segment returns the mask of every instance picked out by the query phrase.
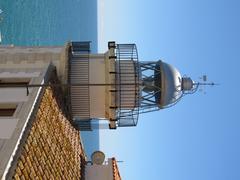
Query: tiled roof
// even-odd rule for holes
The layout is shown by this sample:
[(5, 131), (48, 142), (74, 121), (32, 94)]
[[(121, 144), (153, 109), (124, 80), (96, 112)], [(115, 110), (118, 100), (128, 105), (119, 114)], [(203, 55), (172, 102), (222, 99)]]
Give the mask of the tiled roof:
[(63, 106), (64, 106), (59, 99), (56, 91), (49, 87), (45, 91), (33, 122), (30, 129), (28, 136), (24, 144), (16, 164), (13, 170), (13, 179), (81, 179), (84, 165), (85, 157), (82, 146), (80, 142), (80, 134), (70, 123), (64, 113)]
[(121, 178), (117, 164), (117, 162), (115, 158), (112, 158), (113, 173), (113, 180), (121, 180)]

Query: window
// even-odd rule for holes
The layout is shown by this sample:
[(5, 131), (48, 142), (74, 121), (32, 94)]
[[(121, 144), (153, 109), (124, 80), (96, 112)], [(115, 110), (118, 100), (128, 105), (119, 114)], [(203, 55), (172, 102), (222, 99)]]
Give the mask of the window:
[(8, 86), (6, 85), (12, 86), (14, 85), (19, 86), (23, 86), (23, 87), (27, 85), (28, 83), (29, 85), (29, 79), (15, 78), (10, 79), (6, 78), (7, 79), (0, 79), (0, 85), (3, 85)]
[(13, 116), (15, 111), (16, 111), (17, 105), (18, 104), (0, 104), (0, 117), (6, 117)]

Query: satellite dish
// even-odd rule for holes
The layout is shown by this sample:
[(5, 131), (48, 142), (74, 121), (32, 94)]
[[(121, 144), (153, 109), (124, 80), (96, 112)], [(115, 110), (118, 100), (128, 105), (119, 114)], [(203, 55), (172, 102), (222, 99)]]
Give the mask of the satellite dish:
[(96, 152), (93, 152), (91, 156), (91, 160), (93, 164), (102, 165), (105, 159), (105, 154), (103, 152), (99, 151), (94, 151)]

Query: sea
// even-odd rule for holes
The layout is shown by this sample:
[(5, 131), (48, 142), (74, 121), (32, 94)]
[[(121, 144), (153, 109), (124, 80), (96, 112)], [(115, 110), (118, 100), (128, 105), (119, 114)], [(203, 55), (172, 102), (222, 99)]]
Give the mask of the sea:
[[(0, 0), (0, 25), (1, 45), (8, 45), (12, 44), (18, 46), (32, 46), (55, 45), (63, 45), (69, 41), (91, 41), (91, 52), (96, 53), (98, 48), (97, 45), (97, 0)], [(87, 132), (81, 132), (81, 138), (86, 152), (89, 158), (91, 153), (99, 149), (99, 131), (95, 129), (95, 130)]]

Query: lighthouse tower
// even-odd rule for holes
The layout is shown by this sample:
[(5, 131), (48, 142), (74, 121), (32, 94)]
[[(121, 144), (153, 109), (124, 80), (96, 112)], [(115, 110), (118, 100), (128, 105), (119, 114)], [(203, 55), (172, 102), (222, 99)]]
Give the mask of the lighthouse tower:
[(69, 79), (71, 86), (71, 108), (74, 121), (81, 126), (85, 120), (94, 119), (104, 119), (108, 121), (110, 130), (119, 127), (136, 126), (138, 121), (139, 114), (148, 112), (155, 111), (173, 106), (181, 99), (183, 95), (195, 92), (199, 84), (194, 82), (191, 78), (182, 76), (176, 68), (169, 64), (160, 60), (156, 61), (138, 61), (138, 54), (136, 44), (117, 44), (114, 42), (108, 42), (108, 51), (103, 54), (85, 54), (86, 52), (81, 51), (80, 44), (73, 44), (72, 49), (72, 56), (69, 61), (70, 69)]
[[(90, 42), (69, 42), (65, 46), (45, 47), (28, 47), (0, 46), (0, 61), (1, 67), (0, 78), (0, 82), (2, 97), (7, 97), (1, 99), (1, 104), (5, 105), (13, 102), (18, 105), (20, 103), (29, 99), (33, 88), (50, 86), (60, 86), (64, 92), (66, 102), (66, 106), (73, 122), (76, 127), (82, 130), (87, 130), (91, 129), (91, 120), (96, 119), (103, 120), (111, 130), (120, 127), (136, 126), (139, 114), (158, 110), (170, 107), (176, 104), (185, 94), (194, 93), (197, 89), (200, 83), (196, 83), (189, 77), (182, 76), (176, 68), (169, 64), (160, 60), (154, 61), (138, 61), (138, 54), (136, 44), (117, 44), (114, 42), (108, 42), (108, 51), (101, 54), (93, 54), (90, 50)], [(44, 81), (48, 67), (55, 67), (59, 82), (54, 84), (48, 84)], [(38, 81), (37, 78), (42, 79)]]

